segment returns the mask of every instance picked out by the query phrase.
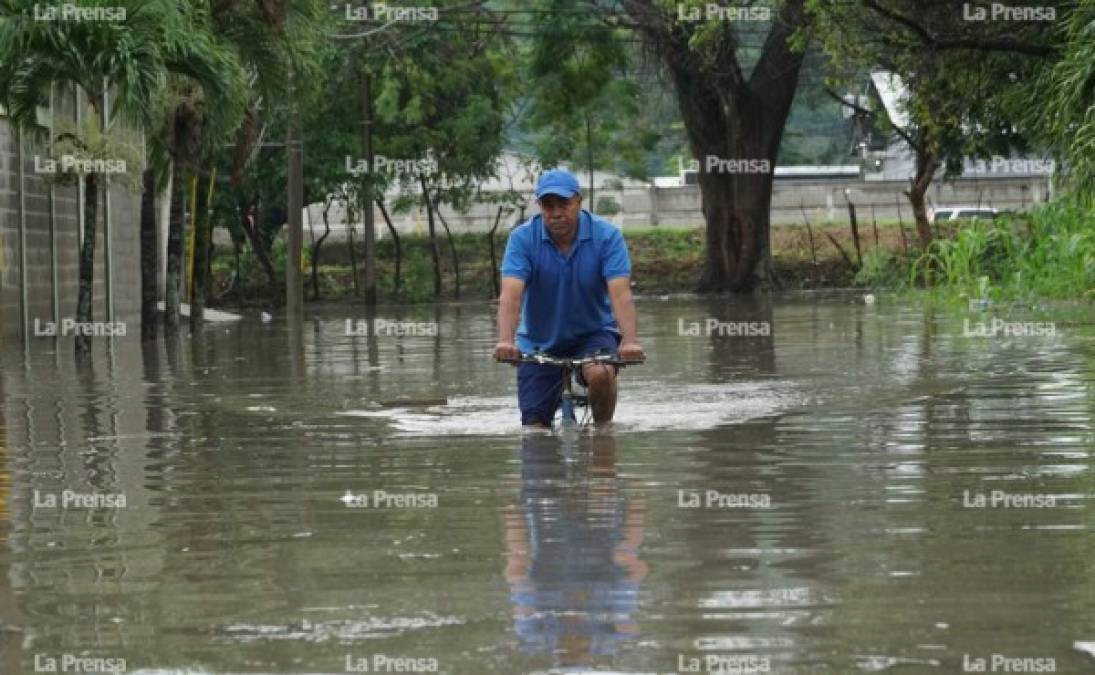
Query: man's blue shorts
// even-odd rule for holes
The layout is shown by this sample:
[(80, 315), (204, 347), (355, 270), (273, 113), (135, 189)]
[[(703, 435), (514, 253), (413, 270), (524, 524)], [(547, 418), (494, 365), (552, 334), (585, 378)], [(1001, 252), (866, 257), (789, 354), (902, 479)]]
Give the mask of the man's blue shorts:
[[(562, 388), (561, 368), (555, 366), (533, 363), (521, 363), (517, 370), (518, 399), (523, 425), (538, 424), (550, 426), (556, 411), (561, 402)], [(599, 353), (616, 354), (620, 339), (617, 333), (606, 330), (585, 336), (569, 348), (551, 350), (550, 355), (565, 358), (582, 358)]]

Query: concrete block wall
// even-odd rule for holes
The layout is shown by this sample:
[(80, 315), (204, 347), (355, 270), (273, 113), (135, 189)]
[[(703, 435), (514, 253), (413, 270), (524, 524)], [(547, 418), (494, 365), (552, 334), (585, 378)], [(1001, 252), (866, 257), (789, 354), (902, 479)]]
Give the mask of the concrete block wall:
[[(907, 181), (825, 181), (797, 179), (793, 180), (777, 180), (773, 189), (770, 217), (772, 225), (804, 225), (804, 211), (812, 224), (830, 221), (846, 222), (848, 218), (847, 200), (855, 204), (860, 221), (874, 217), (880, 220), (896, 220), (899, 216), (907, 223), (912, 223), (912, 209), (903, 193), (908, 187)], [(942, 180), (937, 178), (928, 192), (929, 205), (946, 205), (981, 206), (1020, 211), (1024, 211), (1051, 198), (1052, 192), (1049, 179), (1044, 177)], [(679, 187), (654, 189), (654, 219), (643, 222), (641, 215), (636, 214), (637, 224), (657, 224), (673, 227), (700, 227), (704, 225), (699, 186), (690, 185)]]
[[(48, 153), (44, 137), (36, 138), (23, 132), (24, 198), (26, 213), (26, 242), (27, 314), (31, 332), (36, 319), (47, 321), (53, 318), (53, 294), (49, 215), (49, 182), (46, 176), (35, 173), (35, 157), (45, 158)], [(16, 132), (7, 119), (0, 116), (0, 344), (18, 343), (21, 339), (19, 240), (19, 201)], [(129, 334), (139, 334), (140, 294), (139, 217), (140, 195), (114, 184), (111, 188), (113, 267), (114, 321), (126, 321)], [(61, 318), (75, 318), (78, 288), (79, 244), (81, 236), (78, 191), (78, 185), (54, 185), (54, 240), (56, 244), (58, 311)], [(100, 199), (96, 240), (96, 263), (94, 272), (93, 317), (100, 322), (107, 319), (105, 236), (103, 225), (104, 209)], [(59, 89), (55, 97), (57, 118), (74, 119), (75, 99), (71, 90), (62, 94)]]

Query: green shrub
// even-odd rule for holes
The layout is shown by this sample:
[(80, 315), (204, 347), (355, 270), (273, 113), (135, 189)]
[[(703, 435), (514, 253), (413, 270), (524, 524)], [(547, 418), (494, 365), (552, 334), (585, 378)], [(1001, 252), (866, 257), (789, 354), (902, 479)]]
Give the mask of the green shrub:
[(862, 265), (856, 274), (855, 281), (857, 285), (875, 288), (896, 288), (902, 286), (904, 274), (901, 268), (901, 263), (896, 255), (881, 249), (873, 248), (866, 253), (863, 257)]
[(595, 209), (595, 213), (601, 216), (610, 217), (618, 214), (621, 210), (620, 206), (612, 196), (602, 196), (597, 198)]
[(991, 220), (974, 220), (959, 230), (953, 239), (936, 240), (913, 265), (908, 276), (909, 283), (914, 285), (921, 279), (927, 285), (961, 296), (1024, 299), (1039, 297), (1095, 297), (1095, 214), (1066, 199), (1042, 207), (1029, 214), (1010, 215)]

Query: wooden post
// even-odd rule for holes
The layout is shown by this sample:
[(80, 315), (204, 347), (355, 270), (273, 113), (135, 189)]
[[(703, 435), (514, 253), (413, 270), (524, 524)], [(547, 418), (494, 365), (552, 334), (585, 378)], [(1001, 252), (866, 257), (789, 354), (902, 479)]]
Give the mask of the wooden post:
[(860, 242), (858, 230), (858, 226), (855, 205), (849, 201), (847, 202), (850, 220), (850, 225), (853, 241), (857, 256), (857, 260), (860, 267), (862, 266), (862, 259)]
[(876, 250), (879, 248), (879, 237), (878, 233), (875, 206), (873, 202), (871, 205), (872, 221), (872, 225), (874, 240), (874, 246)]
[(812, 263), (815, 268), (817, 267), (816, 252), (815, 243), (810, 222), (802, 201), (800, 201), (800, 209), (802, 212), (808, 233)]

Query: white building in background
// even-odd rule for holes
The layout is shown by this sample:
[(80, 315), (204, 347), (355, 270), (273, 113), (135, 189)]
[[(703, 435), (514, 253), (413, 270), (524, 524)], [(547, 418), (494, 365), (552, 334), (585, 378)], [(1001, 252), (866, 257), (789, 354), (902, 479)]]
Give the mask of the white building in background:
[[(795, 165), (777, 166), (774, 171), (774, 177), (777, 181), (781, 179), (836, 180), (859, 180), (861, 176), (861, 168), (859, 164), (847, 165)], [(652, 179), (652, 187), (665, 189), (678, 188), (690, 185), (698, 185), (698, 178), (700, 167), (698, 160), (693, 160), (687, 165), (678, 157), (678, 176), (659, 176)]]
[[(901, 137), (887, 138), (877, 132), (873, 121), (846, 111), (846, 117), (851, 118), (854, 124), (853, 145), (864, 166), (864, 179), (868, 181), (907, 180), (915, 176), (916, 162), (915, 153)], [(980, 160), (967, 158), (961, 179), (1028, 178), (1050, 178), (1054, 171), (1053, 161), (1043, 157), (1009, 156)], [(877, 101), (893, 127), (909, 130), (911, 121), (906, 108), (908, 90), (900, 76), (886, 71), (874, 71), (870, 77), (869, 95), (857, 98), (857, 102), (862, 106), (869, 97)], [(942, 179), (943, 173), (941, 169), (936, 179)]]

